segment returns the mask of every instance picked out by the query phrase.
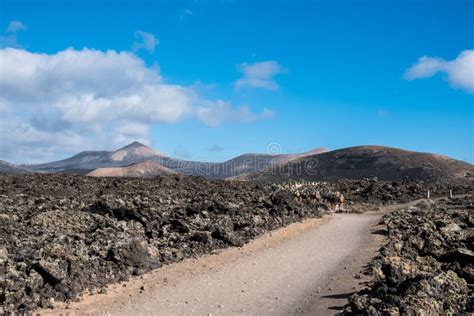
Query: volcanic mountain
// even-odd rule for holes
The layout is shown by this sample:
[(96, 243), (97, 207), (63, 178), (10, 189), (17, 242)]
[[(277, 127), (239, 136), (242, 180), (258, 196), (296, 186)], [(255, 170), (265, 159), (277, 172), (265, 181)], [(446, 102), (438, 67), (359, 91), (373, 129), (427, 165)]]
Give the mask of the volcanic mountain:
[(84, 174), (96, 169), (104, 167), (113, 167), (126, 166), (131, 164), (138, 163), (154, 158), (164, 157), (165, 156), (149, 147), (138, 142), (134, 142), (115, 151), (85, 151), (66, 159), (48, 163), (32, 165), (26, 165), (27, 168), (35, 171), (44, 172), (72, 172)]
[(381, 146), (357, 146), (298, 158), (286, 163), (273, 166), (262, 171), (242, 175), (235, 178), (242, 180), (253, 180), (277, 182), (291, 180), (325, 180), (348, 179), (359, 179), (376, 177), (380, 180), (392, 181), (397, 180), (432, 180), (446, 178), (466, 178), (474, 175), (474, 166), (468, 163), (443, 156), (435, 154), (416, 152)]

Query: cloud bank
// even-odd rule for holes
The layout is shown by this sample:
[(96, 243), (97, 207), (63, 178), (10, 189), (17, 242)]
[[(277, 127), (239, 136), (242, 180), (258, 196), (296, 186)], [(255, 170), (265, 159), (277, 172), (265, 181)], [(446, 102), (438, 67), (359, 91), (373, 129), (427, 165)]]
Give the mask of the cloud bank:
[(235, 88), (238, 89), (245, 87), (260, 88), (270, 90), (278, 90), (279, 87), (277, 83), (274, 79), (275, 76), (286, 72), (286, 69), (279, 64), (278, 62), (274, 61), (262, 61), (264, 62), (251, 63), (253, 64), (243, 63), (238, 65), (238, 70), (244, 75), (235, 82)]
[(215, 127), (227, 122), (249, 123), (261, 119), (270, 118), (274, 113), (270, 110), (265, 110), (261, 113), (255, 113), (247, 106), (234, 107), (230, 102), (219, 100), (215, 101), (201, 98), (195, 88), (167, 83), (160, 73), (158, 67), (148, 67), (141, 58), (130, 52), (104, 51), (89, 49), (76, 50), (71, 48), (52, 54), (33, 53), (22, 49), (6, 48), (0, 50), (0, 132), (2, 139), (0, 146), (0, 158), (15, 162), (26, 157), (31, 157), (36, 161), (56, 158), (59, 153), (73, 153), (85, 149), (103, 149), (116, 147), (135, 140), (150, 144), (150, 128), (153, 123), (175, 123), (187, 118), (194, 118), (211, 127)]
[(439, 73), (443, 73), (447, 75), (447, 80), (451, 86), (462, 89), (469, 92), (474, 93), (474, 50), (465, 50), (459, 54), (459, 55), (456, 59), (449, 61), (436, 57), (432, 57), (424, 56), (419, 59), (417, 63), (408, 69), (405, 74), (405, 78), (408, 80), (422, 79), (431, 77)]

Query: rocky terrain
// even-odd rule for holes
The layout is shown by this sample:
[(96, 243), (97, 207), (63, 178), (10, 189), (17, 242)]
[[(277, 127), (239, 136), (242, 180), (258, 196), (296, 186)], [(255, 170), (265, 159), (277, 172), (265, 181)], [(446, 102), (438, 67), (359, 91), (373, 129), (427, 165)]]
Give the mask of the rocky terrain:
[[(194, 176), (174, 175), (151, 178), (99, 178), (62, 174), (0, 174), (0, 256), (1, 284), (0, 303), (4, 312), (26, 311), (52, 306), (54, 301), (66, 301), (76, 299), (85, 291), (105, 291), (107, 284), (123, 281), (132, 275), (138, 275), (162, 265), (230, 246), (240, 246), (265, 232), (306, 218), (318, 217), (331, 207), (324, 201), (296, 198), (291, 186), (267, 185), (251, 182), (212, 180)], [(304, 184), (303, 189), (321, 191), (325, 197), (337, 191), (344, 192), (348, 209), (355, 204), (388, 204), (407, 201), (424, 196), (429, 187), (433, 195), (446, 195), (449, 189), (454, 189), (457, 195), (473, 190), (471, 185), (457, 185), (447, 182), (432, 184), (405, 182), (383, 182), (375, 180), (346, 181)]]
[(298, 180), (325, 181), (343, 179), (360, 179), (376, 177), (380, 180), (389, 181), (418, 180), (427, 181), (435, 181), (447, 178), (471, 178), (474, 174), (474, 166), (468, 163), (440, 155), (408, 151), (394, 148), (379, 146), (358, 146), (302, 157), (280, 165), (275, 165), (262, 171), (243, 175), (236, 178), (243, 180), (256, 180), (266, 182), (284, 182), (290, 180)]
[(414, 181), (380, 181), (375, 178), (370, 179), (356, 180), (344, 180), (315, 182), (311, 181), (291, 181), (284, 183), (278, 183), (270, 184), (269, 186), (278, 190), (283, 189), (288, 190), (294, 194), (298, 191), (303, 197), (312, 195), (316, 192), (320, 192), (324, 195), (325, 192), (341, 192), (345, 198), (345, 206), (349, 211), (352, 205), (355, 205), (359, 210), (362, 205), (388, 205), (396, 203), (406, 203), (418, 199), (426, 198), (429, 191), (431, 197), (445, 197), (449, 196), (450, 192), (454, 195), (474, 194), (474, 186), (471, 180), (462, 181), (449, 179), (445, 179), (434, 182)]
[(367, 288), (349, 298), (348, 314), (378, 315), (397, 314), (418, 315), (465, 314), (474, 312), (474, 197), (470, 195), (462, 198), (444, 199), (436, 201), (425, 201), (407, 209), (402, 209), (388, 214), (381, 220), (382, 230), (388, 235), (388, 243), (380, 250), (380, 254), (370, 264), (369, 272), (374, 278)]

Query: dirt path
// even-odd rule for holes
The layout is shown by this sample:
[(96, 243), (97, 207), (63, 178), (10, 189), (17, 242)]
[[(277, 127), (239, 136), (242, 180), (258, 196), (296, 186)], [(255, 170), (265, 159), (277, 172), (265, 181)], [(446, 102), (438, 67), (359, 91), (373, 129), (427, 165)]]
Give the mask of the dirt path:
[(325, 314), (334, 314), (343, 301), (347, 290), (358, 285), (354, 275), (360, 271), (362, 263), (368, 262), (379, 244), (369, 232), (382, 213), (378, 212), (361, 214), (336, 214), (320, 219), (314, 219), (289, 226), (268, 234), (240, 248), (228, 249), (216, 254), (167, 266), (130, 281), (124, 285), (115, 285), (109, 288), (108, 294), (87, 296), (82, 302), (71, 304), (68, 309), (56, 309), (53, 314), (142, 315), (225, 315), (234, 314), (267, 315), (285, 315), (298, 313)]

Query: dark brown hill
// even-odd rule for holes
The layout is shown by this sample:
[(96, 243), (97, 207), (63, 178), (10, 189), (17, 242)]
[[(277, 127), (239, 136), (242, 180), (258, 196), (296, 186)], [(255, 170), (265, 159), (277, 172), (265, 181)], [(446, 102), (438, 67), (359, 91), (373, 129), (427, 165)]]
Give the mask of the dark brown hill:
[(291, 180), (324, 180), (378, 178), (380, 180), (422, 180), (429, 181), (447, 178), (467, 178), (474, 175), (474, 166), (468, 163), (443, 156), (435, 154), (416, 152), (381, 146), (357, 146), (304, 157), (279, 165), (274, 166), (263, 171), (243, 175), (237, 178), (241, 180), (256, 180), (277, 182)]

